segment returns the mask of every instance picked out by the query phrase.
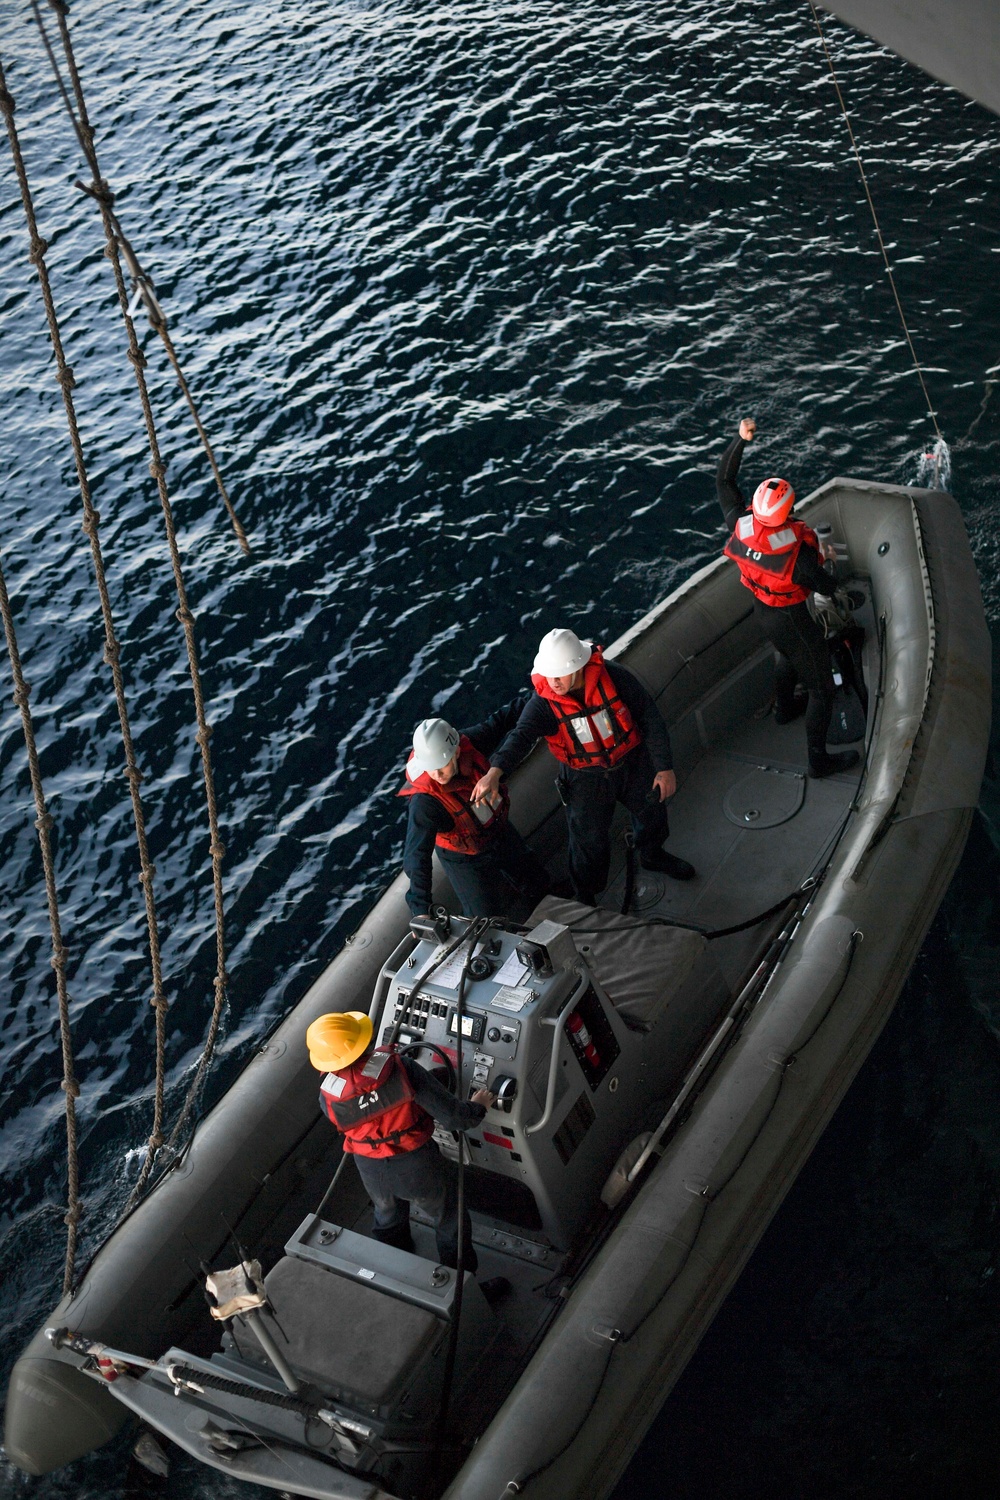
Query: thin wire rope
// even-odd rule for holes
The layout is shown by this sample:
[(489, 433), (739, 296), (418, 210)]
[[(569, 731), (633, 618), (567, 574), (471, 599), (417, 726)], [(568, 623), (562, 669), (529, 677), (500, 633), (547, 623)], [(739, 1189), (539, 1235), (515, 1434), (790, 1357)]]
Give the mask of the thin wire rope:
[[(132, 365), (142, 407), (150, 453), (150, 471), (157, 484), (178, 600), (177, 617), (183, 627), (198, 728), (194, 737), (200, 750), (209, 826), (215, 918), (216, 954), (215, 994), (206, 1040), (178, 1118), (166, 1144), (172, 1148), (182, 1135), (200, 1092), (214, 1052), (226, 996), (225, 945), (222, 869), (225, 847), (220, 837), (214, 779), (209, 745), (211, 733), (205, 710), (192, 612), (189, 606), (166, 475), (144, 373), (146, 362), (131, 315), (112, 209), (113, 195), (101, 173), (63, 0), (49, 0), (56, 17), (77, 110), (77, 132), (94, 180), (88, 189), (99, 205), (106, 238), (105, 254), (112, 264), (119, 302), (129, 346), (128, 357)], [(33, 0), (37, 23), (44, 36), (45, 30), (37, 3)]]
[[(75, 1074), (66, 972), (67, 953), (63, 941), (50, 831), (54, 823), (47, 807), (39, 764), (30, 705), (30, 687), (24, 678), (12, 611), (3, 571), (0, 565), (0, 605), (14, 685), (14, 701), (20, 711), (36, 813), (35, 826), (37, 830), (43, 866), (52, 943), (51, 964), (56, 977), (63, 1070), (62, 1088), (64, 1092), (67, 1142), (67, 1211), (64, 1217), (67, 1233), (63, 1283), (63, 1295), (71, 1291), (81, 1210), (79, 1196), (78, 1142), (75, 1102), (80, 1092)], [(0, 73), (0, 88), (7, 92)]]
[(1000, 371), (1000, 364), (993, 366), (985, 372), (986, 376), (984, 387), (984, 392), (979, 410), (961, 441), (963, 443), (970, 439), (985, 415), (996, 386), (1000, 382), (995, 378), (989, 378)]
[(99, 531), (100, 516), (93, 504), (89, 479), (72, 393), (76, 380), (66, 357), (45, 258), (48, 246), (39, 231), (20, 140), (14, 120), (15, 102), (7, 89), (5, 72), (0, 62), (0, 98), (29, 234), (29, 259), (37, 273), (55, 358), (83, 508), (83, 528), (89, 540), (104, 626), (104, 660), (111, 667), (133, 814), (145, 908), (151, 968), (157, 1066), (153, 1121), (145, 1157), (134, 1192), (141, 1192), (152, 1168), (155, 1155), (163, 1141), (164, 1094), (163, 1085), (166, 999), (162, 979), (162, 966), (154, 890), (155, 868), (150, 860), (140, 785), (143, 778), (136, 759), (120, 661), (120, 643), (116, 637), (113, 610), (108, 588)]
[[(230, 498), (219, 466), (168, 330), (167, 319), (158, 300), (152, 292), (152, 280), (143, 272), (133, 248), (124, 233), (117, 215), (111, 209), (111, 216), (133, 278), (135, 290), (140, 291), (152, 326), (160, 336), (190, 410), (195, 426), (238, 541), (245, 554), (251, 554), (250, 544)], [(84, 155), (91, 165), (85, 134), (76, 115), (52, 46), (42, 21), (38, 0), (31, 0), (37, 26), (63, 101)], [(52, 9), (64, 16), (67, 12), (63, 0), (49, 0)], [(78, 182), (77, 186), (85, 192), (89, 191), (85, 184)]]
[(903, 309), (861, 156), (816, 6), (815, 0), (808, 0), (847, 130), (873, 221), (877, 239), (904, 334), (937, 438), (943, 443), (944, 439), (927, 388), (922, 367), (917, 355)]

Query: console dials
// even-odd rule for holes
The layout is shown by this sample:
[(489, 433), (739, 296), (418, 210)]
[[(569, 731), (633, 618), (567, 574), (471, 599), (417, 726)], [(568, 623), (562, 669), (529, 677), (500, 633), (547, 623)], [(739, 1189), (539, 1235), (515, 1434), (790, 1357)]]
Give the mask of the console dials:
[(520, 1033), (521, 1022), (491, 1015), (487, 1017), (488, 1028), (486, 1032), (486, 1040), (490, 1043), (501, 1058), (511, 1060), (515, 1057)]
[(497, 1098), (496, 1108), (509, 1114), (517, 1091), (517, 1080), (513, 1076), (505, 1075), (496, 1075), (492, 1086)]

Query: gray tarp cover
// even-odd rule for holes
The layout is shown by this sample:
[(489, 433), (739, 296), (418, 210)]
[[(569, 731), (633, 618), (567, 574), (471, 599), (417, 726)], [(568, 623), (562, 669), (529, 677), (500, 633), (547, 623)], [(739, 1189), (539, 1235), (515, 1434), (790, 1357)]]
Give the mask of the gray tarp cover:
[(703, 936), (687, 929), (656, 924), (641, 924), (641, 916), (620, 914), (549, 896), (541, 901), (530, 918), (531, 925), (546, 919), (567, 925), (573, 933), (577, 948), (583, 953), (618, 1012), (628, 1023), (648, 1030), (675, 996), (680, 993), (707, 944)]

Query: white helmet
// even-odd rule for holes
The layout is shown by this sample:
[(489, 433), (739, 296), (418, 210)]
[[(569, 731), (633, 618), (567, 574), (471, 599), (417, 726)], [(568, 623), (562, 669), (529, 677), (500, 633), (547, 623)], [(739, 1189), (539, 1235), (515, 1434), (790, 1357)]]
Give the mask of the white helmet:
[(548, 678), (565, 677), (573, 674), (587, 664), (592, 654), (592, 644), (581, 640), (571, 629), (553, 629), (542, 638), (533, 666), (533, 673)]
[(408, 764), (408, 771), (412, 779), (425, 772), (440, 770), (450, 762), (458, 749), (460, 737), (458, 731), (445, 720), (432, 717), (421, 722), (414, 731), (412, 743), (413, 755)]

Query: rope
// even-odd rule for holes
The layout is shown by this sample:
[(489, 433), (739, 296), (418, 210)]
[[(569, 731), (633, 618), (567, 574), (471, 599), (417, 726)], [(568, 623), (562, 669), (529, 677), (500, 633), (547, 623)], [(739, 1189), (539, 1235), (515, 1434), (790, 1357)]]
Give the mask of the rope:
[(155, 1014), (157, 1074), (153, 1122), (145, 1158), (134, 1193), (140, 1193), (150, 1173), (156, 1153), (163, 1140), (163, 1066), (167, 1001), (164, 993), (154, 889), (155, 869), (149, 857), (144, 810), (140, 790), (142, 778), (135, 756), (110, 596), (108, 589), (99, 532), (100, 514), (94, 506), (72, 392), (75, 384), (73, 372), (66, 359), (45, 259), (47, 243), (40, 235), (14, 115), (16, 103), (7, 90), (3, 67), (0, 63), (0, 107), (3, 111), (30, 238), (30, 260), (37, 272), (57, 367), (56, 377), (62, 393), (83, 507), (83, 528), (89, 540), (101, 607), (105, 639), (104, 660), (111, 668), (125, 758), (124, 774), (128, 777), (140, 864), (139, 880), (143, 888), (152, 976), (152, 1004)]
[[(50, 832), (54, 822), (46, 806), (29, 703), (30, 688), (23, 675), (12, 612), (3, 572), (0, 567), (0, 605), (14, 684), (14, 701), (20, 709), (36, 812), (36, 825), (43, 865), (52, 942), (52, 965), (56, 976), (63, 1069), (62, 1087), (66, 1103), (67, 1159), (67, 1239), (63, 1283), (63, 1295), (71, 1290), (80, 1216), (77, 1129), (75, 1102), (80, 1092), (75, 1075), (66, 974), (66, 950), (63, 943)], [(6, 110), (8, 97), (0, 69), (0, 97)]]
[(994, 391), (998, 383), (997, 375), (1000, 370), (1000, 363), (992, 367), (985, 372), (986, 378), (984, 385), (984, 392), (979, 410), (961, 441), (963, 443), (968, 442), (979, 425), (985, 415)]
[[(63, 50), (76, 102), (75, 127), (94, 180), (87, 188), (99, 205), (106, 238), (105, 254), (111, 263), (128, 342), (128, 359), (132, 364), (144, 417), (150, 453), (150, 471), (157, 484), (178, 600), (177, 617), (183, 627), (198, 728), (195, 735), (200, 750), (210, 833), (216, 940), (216, 969), (214, 1001), (205, 1044), (181, 1111), (167, 1144), (172, 1148), (180, 1137), (201, 1090), (214, 1051), (226, 995), (225, 946), (222, 869), (225, 847), (220, 837), (214, 781), (209, 745), (211, 729), (206, 717), (192, 613), (188, 601), (171, 502), (144, 373), (146, 362), (131, 315), (112, 209), (113, 195), (100, 170), (80, 76), (68, 27), (64, 0), (49, 0), (56, 15)], [(45, 33), (37, 0), (32, 0), (36, 20), (44, 37)], [(157, 1089), (162, 1089), (162, 1073), (158, 1068)]]
[[(249, 555), (251, 550), (246, 534), (231, 501), (207, 434), (202, 422), (168, 330), (167, 318), (153, 291), (153, 280), (145, 273), (109, 202), (108, 208), (133, 281), (133, 292), (141, 295), (151, 324), (161, 338), (189, 408), (225, 507), (242, 550)], [(50, 64), (68, 114), (85, 156), (90, 164), (90, 154), (85, 133), (75, 113), (47, 33), (43, 24), (37, 0), (31, 0), (33, 11)], [(78, 181), (78, 187), (100, 201), (100, 190)], [(53, 9), (65, 16), (65, 6), (58, 0), (50, 0)]]
[(222, 499), (243, 552), (249, 556), (251, 549), (246, 534), (230, 499), (206, 431), (202, 423), (189, 387), (181, 368), (173, 342), (168, 331), (166, 320), (161, 311), (161, 320), (157, 323), (147, 305), (151, 324), (159, 334), (163, 343), (187, 402)]
[(941, 443), (945, 441), (937, 420), (937, 415), (931, 404), (921, 364), (918, 358), (905, 316), (862, 160), (816, 6), (815, 0), (808, 0), (809, 5), (828, 65), (832, 81), (843, 116), (873, 221), (876, 235), (903, 331), (937, 438)]

